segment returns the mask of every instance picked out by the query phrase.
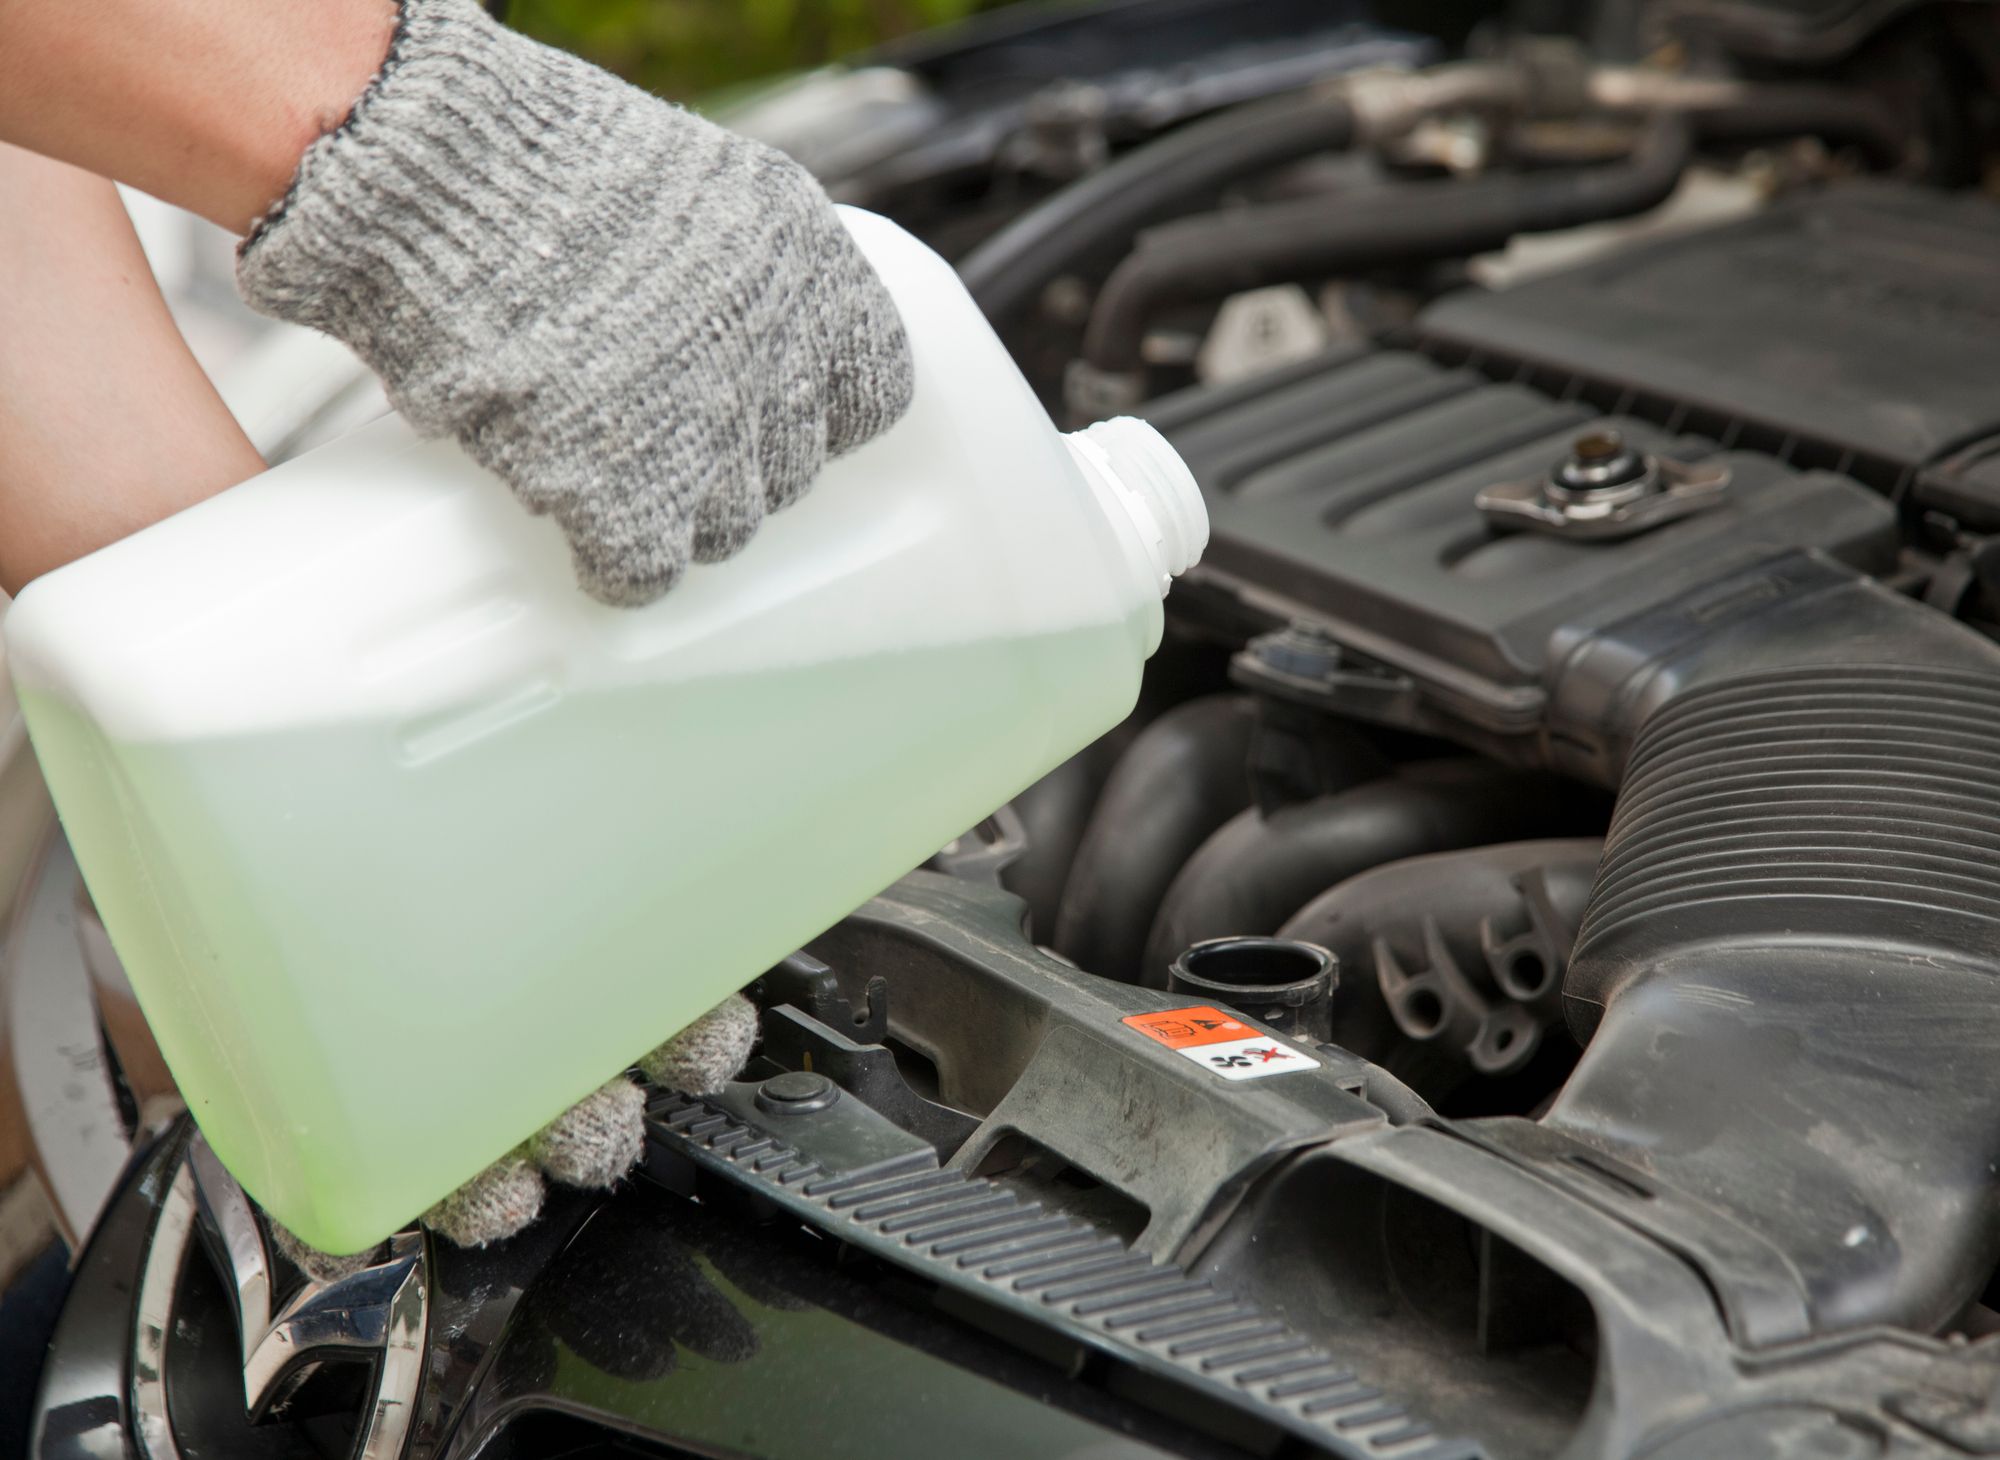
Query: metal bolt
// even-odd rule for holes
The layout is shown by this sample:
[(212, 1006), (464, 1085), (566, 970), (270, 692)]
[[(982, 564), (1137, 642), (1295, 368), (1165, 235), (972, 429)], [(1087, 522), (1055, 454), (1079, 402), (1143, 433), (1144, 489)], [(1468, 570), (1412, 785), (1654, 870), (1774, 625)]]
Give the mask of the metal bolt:
[(1551, 471), (1548, 481), (1549, 494), (1556, 500), (1598, 499), (1615, 493), (1624, 497), (1643, 491), (1649, 465), (1643, 455), (1629, 447), (1617, 430), (1602, 428), (1583, 433), (1573, 440), (1568, 456)]
[(1576, 438), (1572, 445), (1572, 459), (1579, 465), (1594, 464), (1617, 458), (1626, 448), (1621, 434), (1612, 429), (1604, 429), (1584, 434)]
[(1248, 646), (1249, 655), (1263, 666), (1279, 673), (1306, 680), (1320, 679), (1341, 667), (1343, 656), (1338, 641), (1322, 626), (1308, 621), (1294, 620), (1283, 629), (1254, 638)]

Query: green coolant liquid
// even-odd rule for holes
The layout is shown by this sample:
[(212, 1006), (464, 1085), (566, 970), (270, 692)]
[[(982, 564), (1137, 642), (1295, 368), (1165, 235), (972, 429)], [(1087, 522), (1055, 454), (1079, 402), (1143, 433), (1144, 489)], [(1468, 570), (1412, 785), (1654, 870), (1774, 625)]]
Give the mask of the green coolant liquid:
[(1123, 715), (1136, 695), (1140, 662), (1131, 625), (1119, 622), (1052, 635), (923, 649), (642, 688), (568, 692), (553, 683), (481, 714), (412, 726), (365, 722), (198, 742), (120, 744), (50, 697), (23, 697), (36, 745), (53, 782), (96, 791), (64, 800), (65, 821), (149, 1020), (210, 1143), (247, 1188), (323, 1250), (352, 1251), (409, 1220), (634, 1059), (867, 899)]

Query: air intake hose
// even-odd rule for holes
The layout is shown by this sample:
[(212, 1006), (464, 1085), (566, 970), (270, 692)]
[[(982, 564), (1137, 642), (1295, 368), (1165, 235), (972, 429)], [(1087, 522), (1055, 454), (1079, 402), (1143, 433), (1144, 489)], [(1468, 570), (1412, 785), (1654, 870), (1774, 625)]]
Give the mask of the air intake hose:
[(1631, 727), (1617, 809), (1564, 987), (1570, 1022), (1589, 1047), (1545, 1122), (1721, 1215), (1771, 1269), (1788, 1271), (1815, 1332), (1886, 1322), (1934, 1331), (1979, 1294), (2000, 1251), (2000, 649), (1940, 615), (1817, 560), (1797, 560), (1695, 604), (1606, 632), (1570, 663), (1626, 669), (1614, 692), (1585, 695), (1601, 709), (1596, 728)]

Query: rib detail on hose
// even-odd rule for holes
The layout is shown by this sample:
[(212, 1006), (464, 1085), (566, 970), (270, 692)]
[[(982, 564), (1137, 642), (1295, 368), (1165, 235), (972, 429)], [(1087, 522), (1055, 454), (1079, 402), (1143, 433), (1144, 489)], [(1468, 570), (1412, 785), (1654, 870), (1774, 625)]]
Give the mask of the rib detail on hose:
[(1728, 682), (1678, 696), (1651, 719), (1635, 745), (1576, 957), (1586, 964), (1636, 921), (1673, 919), (1705, 908), (1737, 933), (1780, 935), (1859, 917), (1944, 918), (1975, 948), (2000, 951), (2000, 677), (1919, 667), (1813, 668)]

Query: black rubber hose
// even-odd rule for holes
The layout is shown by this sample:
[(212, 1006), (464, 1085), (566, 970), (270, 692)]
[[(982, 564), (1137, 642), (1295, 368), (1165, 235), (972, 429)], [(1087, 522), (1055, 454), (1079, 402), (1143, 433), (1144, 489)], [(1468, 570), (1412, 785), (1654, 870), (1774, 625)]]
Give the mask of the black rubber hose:
[[(1073, 863), (1052, 942), (1058, 952), (1089, 972), (1129, 982), (1138, 979), (1148, 933), (1175, 874), (1213, 832), (1252, 803), (1248, 764), (1256, 717), (1253, 703), (1244, 696), (1214, 695), (1190, 701), (1161, 716), (1135, 740), (1108, 779)], [(1349, 784), (1380, 776), (1387, 767), (1369, 747), (1357, 740), (1342, 746), (1338, 761), (1350, 769)]]
[(1030, 306), (1049, 282), (1094, 256), (1127, 247), (1143, 228), (1208, 200), (1227, 185), (1318, 152), (1343, 150), (1353, 144), (1354, 117), (1344, 98), (1324, 91), (1309, 91), (1237, 108), (1179, 129), (1062, 190), (994, 235), (960, 262), (959, 271), (969, 291), (996, 326), (1010, 321)]
[(2000, 648), (1947, 617), (1821, 561), (1780, 558), (1747, 575), (1767, 596), (1718, 621), (1711, 606), (1736, 585), (1710, 585), (1628, 627), (1605, 626), (1605, 644), (1626, 650), (1670, 620), (1684, 629), (1677, 644), (1640, 673), (1620, 659), (1621, 703), (1634, 728), (1615, 815), (1564, 986), (1567, 1015), (1586, 1051), (1543, 1124), (1630, 1166), (1710, 1217), (1707, 1237), (1684, 1218), (1669, 1237), (1695, 1254), (1747, 1344), (1886, 1323), (1932, 1333), (1982, 1291), (2000, 1255), (2000, 823)]
[(1909, 139), (1879, 103), (1851, 91), (1821, 86), (1748, 87), (1742, 94), (1654, 115), (1628, 159), (1621, 163), (1556, 173), (1408, 185), (1346, 212), (1317, 198), (1185, 220), (1143, 234), (1138, 249), (1111, 275), (1095, 307), (1084, 347), (1085, 358), (1103, 370), (1137, 370), (1143, 334), (1158, 311), (1175, 303), (1209, 299), (1287, 279), (1333, 275), (1385, 264), (1458, 257), (1502, 246), (1515, 234), (1547, 231), (1640, 213), (1665, 201), (1677, 184), (1696, 143), (1735, 144), (1812, 135), (1833, 146), (1854, 145), (1875, 168), (1890, 169), (1905, 159)]
[(1084, 345), (1084, 358), (1102, 370), (1139, 370), (1144, 333), (1161, 309), (1179, 303), (1213, 299), (1285, 279), (1331, 276), (1386, 264), (1460, 257), (1500, 247), (1517, 234), (1559, 229), (1644, 212), (1665, 200), (1677, 185), (1692, 152), (1692, 132), (1684, 119), (1661, 115), (1648, 123), (1628, 158), (1614, 164), (1537, 174), (1392, 186), (1370, 196), (1365, 206), (1343, 206), (1316, 198), (1185, 220), (1152, 230), (1108, 279), (1094, 307)]
[(1207, 840), (1172, 882), (1151, 930), (1142, 968), (1142, 982), (1163, 988), (1171, 960), (1196, 940), (1235, 934), (1271, 934), (1321, 890), (1378, 865), (1426, 853), (1525, 837), (1588, 833), (1603, 823), (1596, 798), (1578, 792), (1574, 784), (1542, 773), (1505, 769), (1483, 761), (1418, 762), (1397, 774), (1279, 810), (1266, 818), (1252, 808), (1233, 818)]
[(1030, 935), (1040, 943), (1051, 939), (1074, 860), (1095, 805), (1126, 741), (1115, 731), (1086, 747), (1016, 796), (1012, 804), (1023, 825), (1028, 845), (1022, 855), (1000, 873), (1001, 884), (1028, 903)]
[(1062, 899), (1051, 946), (1086, 971), (1129, 982), (1135, 979), (1151, 920), (1175, 873), (1207, 836), (1250, 803), (1248, 756), (1256, 719), (1253, 702), (1241, 695), (1214, 695), (1190, 701), (1166, 713), (1141, 733), (1112, 771), (1081, 840)]
[(1905, 129), (1873, 97), (1840, 88), (1808, 85), (1749, 87), (1740, 98), (1705, 104), (1686, 113), (1698, 143), (1741, 144), (1811, 136), (1832, 147), (1852, 146), (1873, 169), (1891, 170), (1906, 160), (1910, 140)]

